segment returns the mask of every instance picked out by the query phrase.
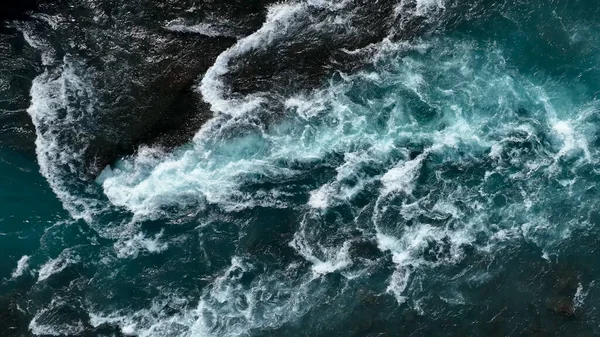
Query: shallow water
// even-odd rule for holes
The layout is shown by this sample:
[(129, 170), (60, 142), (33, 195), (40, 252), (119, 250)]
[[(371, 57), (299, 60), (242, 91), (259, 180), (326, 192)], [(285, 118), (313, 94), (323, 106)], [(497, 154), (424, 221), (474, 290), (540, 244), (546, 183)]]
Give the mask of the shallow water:
[[(29, 113), (37, 129), (37, 159), (42, 177), (32, 159), (2, 149), (2, 198), (1, 248), (8, 259), (1, 261), (3, 298), (15, 335), (166, 336), (530, 336), (538, 335), (591, 336), (599, 334), (597, 303), (599, 198), (600, 49), (600, 9), (591, 1), (550, 1), (544, 4), (494, 1), (445, 1), (400, 2), (396, 14), (403, 18), (393, 29), (403, 31), (412, 17), (419, 17), (422, 33), (409, 39), (387, 39), (346, 52), (368, 60), (354, 72), (334, 72), (318, 88), (236, 95), (228, 91), (225, 77), (244, 55), (276, 46), (301, 30), (312, 29), (326, 35), (358, 13), (355, 2), (314, 1), (273, 5), (262, 28), (226, 50), (198, 83), (197, 94), (210, 104), (214, 115), (188, 144), (172, 151), (146, 147), (106, 168), (95, 181), (86, 180), (81, 160), (89, 128), (99, 100), (80, 60), (67, 56), (34, 80)], [(315, 8), (330, 13), (325, 24), (311, 16)]]

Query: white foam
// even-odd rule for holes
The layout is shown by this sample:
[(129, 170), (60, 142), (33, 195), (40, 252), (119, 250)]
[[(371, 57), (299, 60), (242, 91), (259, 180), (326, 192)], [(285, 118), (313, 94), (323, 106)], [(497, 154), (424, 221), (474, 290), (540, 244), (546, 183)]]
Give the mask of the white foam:
[[(204, 98), (217, 114), (227, 114), (235, 118), (214, 118), (205, 124), (194, 139), (193, 148), (165, 157), (161, 163), (146, 164), (145, 154), (141, 153), (132, 161), (123, 162), (102, 174), (98, 181), (113, 204), (125, 207), (140, 216), (155, 216), (159, 208), (177, 200), (193, 200), (199, 204), (215, 204), (229, 211), (239, 210), (260, 205), (271, 207), (288, 207), (279, 191), (263, 191), (254, 194), (239, 191), (240, 182), (249, 173), (261, 174), (271, 177), (292, 177), (297, 173), (280, 166), (282, 160), (306, 161), (321, 158), (327, 153), (337, 150), (348, 154), (344, 164), (338, 168), (336, 180), (312, 192), (308, 202), (309, 206), (322, 209), (339, 202), (347, 202), (363, 189), (381, 177), (352, 177), (354, 168), (374, 162), (394, 149), (393, 142), (405, 125), (405, 113), (390, 120), (389, 136), (381, 137), (378, 130), (373, 130), (369, 119), (373, 110), (353, 111), (355, 104), (344, 95), (350, 90), (349, 84), (358, 81), (383, 82), (381, 76), (373, 71), (347, 76), (347, 82), (330, 85), (309, 95), (293, 96), (284, 101), (287, 111), (299, 117), (289, 125), (293, 134), (286, 134), (284, 127), (274, 126), (273, 132), (262, 129), (252, 135), (223, 139), (223, 135), (237, 134), (237, 127), (256, 124), (245, 115), (261, 98), (256, 96), (236, 100), (224, 96), (227, 90), (221, 76), (228, 72), (228, 63), (238, 55), (266, 46), (283, 35), (302, 18), (306, 4), (283, 4), (270, 7), (268, 18), (263, 27), (254, 34), (242, 39), (234, 46), (222, 54), (203, 78), (200, 88)], [(421, 72), (411, 70), (400, 74), (400, 82), (420, 94), (426, 82)], [(391, 189), (392, 180), (400, 178), (402, 167), (398, 167), (382, 178)], [(326, 1), (309, 5), (338, 8)], [(367, 151), (354, 153), (353, 147), (370, 146)], [(332, 120), (330, 125), (313, 126), (319, 120)], [(400, 137), (408, 139), (413, 135), (407, 132)], [(439, 141), (456, 142), (456, 137)], [(349, 184), (346, 180), (358, 179), (357, 183)], [(425, 67), (417, 64), (406, 64), (410, 67)]]
[(426, 157), (426, 153), (422, 153), (414, 159), (403, 162), (391, 169), (382, 176), (381, 181), (383, 185), (382, 194), (387, 195), (393, 192), (402, 192), (406, 194), (411, 194), (414, 187), (414, 182), (417, 177), (417, 174), (421, 167), (423, 161)]
[(324, 209), (328, 207), (329, 203), (330, 194), (334, 191), (331, 186), (326, 184), (322, 186), (318, 189), (311, 192), (309, 200), (308, 205), (314, 208)]
[(41, 52), (42, 65), (47, 66), (52, 65), (55, 61), (56, 55), (56, 51), (52, 47), (48, 41), (43, 38), (36, 35), (31, 27), (26, 24), (19, 24), (15, 26), (21, 31), (26, 42), (33, 48)]
[[(209, 286), (205, 287), (201, 297), (195, 306), (189, 300), (174, 294), (164, 294), (159, 298), (153, 300), (150, 307), (136, 311), (121, 311), (110, 313), (93, 312), (89, 314), (91, 325), (95, 327), (105, 324), (118, 326), (124, 334), (149, 337), (193, 336), (198, 337), (218, 336), (223, 337), (245, 336), (255, 329), (267, 326), (275, 328), (306, 313), (313, 303), (308, 296), (312, 283), (316, 281), (311, 278), (282, 281), (285, 273), (262, 274), (257, 277), (249, 287), (243, 286), (240, 281), (244, 273), (252, 271), (254, 266), (241, 258), (235, 256), (231, 261), (231, 265), (214, 278)], [(167, 307), (179, 309), (175, 314), (166, 314)]]
[(32, 319), (29, 325), (29, 329), (32, 334), (39, 336), (79, 336), (85, 332), (85, 328), (82, 322), (80, 321), (73, 324), (63, 324), (59, 325), (53, 324), (43, 324), (38, 322), (38, 315)]
[(445, 7), (445, 1), (443, 0), (417, 0), (416, 3), (416, 14), (422, 16), (428, 16), (431, 11), (437, 9), (444, 9)]
[(574, 128), (569, 121), (556, 120), (552, 124), (552, 128), (561, 139), (563, 143), (563, 145), (559, 151), (556, 156), (557, 159), (563, 157), (573, 150), (578, 149), (583, 151), (588, 161), (592, 161), (591, 156), (586, 140), (581, 136), (576, 133)]
[[(80, 125), (82, 115), (90, 119), (94, 112), (95, 99), (92, 87), (86, 80), (79, 76), (75, 65), (69, 59), (63, 59), (63, 65), (54, 70), (48, 70), (34, 79), (30, 93), (32, 98), (28, 112), (36, 129), (36, 151), (40, 171), (49, 183), (52, 189), (62, 202), (66, 210), (76, 219), (84, 219), (90, 223), (92, 217), (91, 209), (96, 202), (81, 195), (74, 195), (71, 189), (77, 189), (68, 184), (76, 184), (79, 177), (84, 174), (82, 160), (87, 136)], [(77, 138), (82, 144), (76, 145), (63, 141), (65, 133)]]
[(136, 329), (136, 325), (134, 324), (130, 324), (132, 325), (127, 325), (122, 327), (121, 330), (122, 333), (127, 336), (133, 336), (137, 335)]
[(26, 255), (25, 255), (21, 257), (17, 263), (17, 266), (11, 275), (11, 279), (15, 279), (21, 276), (28, 269), (29, 265), (29, 261), (30, 257)]
[(62, 251), (60, 255), (57, 258), (51, 259), (41, 266), (38, 272), (38, 278), (37, 282), (43, 281), (47, 279), (53, 275), (59, 273), (69, 266), (73, 264), (79, 263), (80, 259), (78, 255), (75, 254), (70, 250), (67, 249)]
[(117, 253), (117, 257), (122, 258), (135, 258), (142, 252), (148, 252), (152, 254), (156, 254), (161, 253), (168, 249), (168, 243), (160, 241), (163, 235), (162, 231), (151, 238), (146, 237), (143, 233), (139, 232), (130, 234), (133, 236), (124, 236), (113, 245)]
[(172, 31), (179, 32), (194, 33), (210, 37), (239, 37), (230, 26), (231, 25), (227, 21), (207, 22), (202, 22), (194, 24), (187, 24), (184, 20), (180, 19), (176, 19), (170, 21), (165, 24), (165, 29)]
[(348, 268), (353, 263), (350, 257), (349, 251), (351, 242), (347, 241), (340, 247), (335, 246), (329, 247), (319, 244), (312, 246), (311, 241), (307, 236), (306, 229), (306, 223), (303, 221), (301, 230), (294, 235), (294, 239), (290, 242), (290, 246), (296, 250), (301, 256), (312, 264), (312, 270), (314, 277), (318, 277)]
[(435, 18), (434, 13), (441, 10), (445, 9), (445, 0), (401, 0), (396, 6), (394, 11), (394, 15), (396, 18), (400, 18), (401, 26), (406, 23), (410, 21), (413, 16), (417, 16), (429, 18)]
[[(309, 95), (295, 96), (286, 101), (286, 108), (298, 118), (281, 125), (272, 125), (268, 131), (262, 129), (235, 137), (222, 138), (224, 134), (238, 133), (238, 127), (252, 124), (242, 117), (226, 120), (216, 118), (208, 122), (196, 136), (193, 147), (167, 156), (155, 157), (142, 152), (132, 161), (124, 161), (102, 174), (99, 182), (113, 204), (126, 207), (141, 216), (152, 216), (160, 207), (176, 201), (214, 204), (231, 211), (262, 205), (270, 207), (289, 207), (281, 198), (286, 196), (275, 190), (252, 193), (239, 191), (240, 183), (247, 174), (261, 174), (275, 180), (280, 177), (291, 178), (298, 172), (284, 168), (278, 163), (285, 160), (310, 161), (335, 151), (346, 153), (344, 163), (335, 169), (339, 172), (335, 179), (311, 192), (308, 206), (323, 209), (339, 202), (346, 202), (367, 186), (378, 180), (383, 183), (382, 195), (403, 191), (410, 193), (426, 152), (413, 160), (403, 160), (382, 176), (355, 176), (362, 166), (375, 164), (384, 159), (397, 147), (393, 143), (414, 140), (421, 141), (433, 141), (430, 151), (442, 151), (445, 147), (457, 148), (464, 143), (471, 143), (484, 149), (497, 143), (482, 140), (477, 126), (486, 119), (469, 121), (463, 116), (470, 107), (451, 106), (447, 114), (457, 116), (448, 120), (449, 126), (440, 131), (423, 129), (415, 132), (414, 123), (403, 109), (396, 107), (387, 123), (387, 131), (375, 129), (369, 117), (382, 106), (396, 104), (404, 98), (395, 94), (384, 102), (375, 102), (372, 108), (359, 107), (345, 96), (352, 83), (364, 81), (377, 84), (383, 81), (399, 83), (433, 105), (439, 104), (431, 98), (426, 84), (432, 80), (423, 77), (428, 64), (405, 62), (397, 74), (386, 73), (389, 78), (360, 73), (354, 76), (348, 76), (344, 82), (328, 86)], [(462, 55), (469, 55), (468, 50), (460, 53), (455, 63), (435, 64), (440, 70), (454, 74), (456, 69), (465, 68)], [(285, 9), (278, 7), (265, 26), (265, 34), (278, 25), (276, 17), (291, 19), (282, 13)], [(473, 96), (481, 101), (482, 97), (477, 91)], [(468, 43), (457, 48), (471, 48)], [(479, 86), (468, 90), (482, 90)], [(513, 85), (503, 80), (502, 85)], [(472, 72), (465, 72), (468, 79)], [(294, 6), (292, 13), (299, 10)]]
[[(588, 294), (589, 290), (585, 291), (583, 286), (581, 282), (579, 282), (575, 293), (573, 299), (573, 306), (574, 310), (576, 310), (583, 306), (586, 298)], [(590, 282), (590, 287), (593, 286), (594, 282)]]
[[(476, 223), (464, 225), (458, 228), (444, 227), (436, 227), (423, 223), (404, 228), (400, 235), (386, 234), (385, 225), (375, 222), (377, 230), (376, 238), (379, 250), (392, 253), (392, 261), (397, 266), (389, 281), (388, 291), (395, 296), (400, 304), (407, 300), (404, 292), (407, 288), (410, 277), (414, 270), (418, 270), (424, 267), (432, 268), (442, 264), (452, 264), (461, 261), (464, 255), (462, 247), (466, 245), (470, 245), (474, 242), (477, 231), (474, 227)], [(435, 260), (428, 260), (423, 255), (430, 246), (432, 242), (440, 246), (439, 250), (434, 252), (437, 256)], [(454, 217), (461, 217), (452, 205), (441, 205), (433, 208), (438, 210), (445, 209), (449, 210), (450, 214), (454, 213)]]

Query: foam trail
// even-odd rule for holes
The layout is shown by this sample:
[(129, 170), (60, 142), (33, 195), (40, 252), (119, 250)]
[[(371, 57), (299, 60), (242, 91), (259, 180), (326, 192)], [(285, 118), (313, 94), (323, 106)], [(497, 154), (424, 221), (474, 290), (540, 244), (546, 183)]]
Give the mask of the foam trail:
[[(150, 308), (132, 312), (123, 311), (110, 313), (96, 312), (90, 313), (90, 324), (96, 327), (106, 324), (119, 326), (122, 333), (129, 335), (155, 337), (180, 336), (207, 337), (211, 336), (230, 337), (247, 335), (254, 329), (266, 326), (277, 327), (305, 314), (311, 307), (314, 290), (318, 286), (312, 278), (292, 279), (288, 282), (281, 282), (282, 277), (286, 277), (286, 271), (277, 272), (272, 274), (262, 274), (249, 285), (245, 286), (240, 282), (246, 273), (251, 273), (256, 267), (239, 257), (233, 257), (230, 266), (217, 275), (203, 293), (197, 305), (193, 306), (187, 299), (174, 295), (165, 294), (162, 298), (154, 300)], [(177, 308), (182, 309), (174, 315), (168, 314), (166, 308)], [(267, 302), (260, 300), (265, 296), (271, 299)]]
[(301, 3), (290, 4), (281, 4), (273, 5), (269, 8), (266, 20), (262, 27), (254, 33), (237, 41), (235, 45), (219, 55), (213, 64), (204, 75), (199, 88), (203, 98), (206, 101), (211, 105), (211, 110), (216, 113), (234, 116), (239, 116), (258, 107), (262, 101), (260, 97), (253, 95), (240, 99), (230, 99), (225, 97), (226, 85), (222, 78), (228, 71), (229, 64), (234, 57), (267, 46), (275, 39), (284, 36), (287, 30), (292, 23), (294, 17), (298, 15), (305, 9), (305, 5)]
[(313, 273), (313, 277), (316, 278), (348, 268), (353, 263), (349, 253), (351, 245), (351, 241), (345, 241), (341, 247), (334, 246), (330, 247), (320, 244), (313, 245), (311, 238), (306, 227), (311, 225), (307, 223), (308, 218), (302, 221), (300, 230), (294, 234), (294, 239), (288, 244), (293, 248), (306, 260), (312, 264), (311, 269)]
[(51, 259), (42, 265), (38, 272), (38, 278), (37, 282), (41, 282), (47, 279), (53, 275), (59, 273), (65, 269), (69, 266), (80, 262), (80, 257), (69, 250), (64, 250), (57, 258)]
[[(580, 308), (584, 305), (585, 299), (587, 297), (589, 290), (585, 291), (583, 286), (581, 282), (579, 282), (577, 287), (576, 292), (574, 295), (573, 300), (573, 306), (574, 310), (576, 310)], [(594, 284), (594, 282), (589, 283), (589, 287), (592, 287)]]
[(162, 242), (160, 241), (164, 232), (162, 231), (151, 238), (147, 238), (143, 233), (139, 232), (132, 234), (134, 236), (122, 238), (113, 245), (117, 253), (117, 257), (122, 258), (135, 258), (143, 251), (155, 254), (163, 252), (168, 249), (168, 243)]
[[(78, 185), (79, 178), (84, 171), (83, 162), (83, 155), (88, 137), (81, 122), (85, 119), (93, 123), (94, 107), (96, 103), (91, 85), (83, 78), (79, 76), (75, 65), (70, 59), (64, 59), (62, 65), (55, 69), (49, 69), (34, 79), (31, 90), (32, 103), (27, 111), (31, 117), (36, 130), (36, 151), (40, 171), (49, 183), (53, 191), (61, 200), (74, 219), (85, 219), (88, 223), (92, 221), (92, 209), (100, 203), (96, 200), (82, 195), (73, 194), (74, 190), (87, 189)], [(73, 144), (65, 142), (72, 137), (78, 140), (79, 144)]]
[(413, 160), (403, 162), (385, 173), (381, 178), (383, 186), (382, 195), (388, 195), (391, 193), (400, 191), (406, 194), (411, 194), (414, 187), (415, 179), (419, 169), (420, 169), (423, 161), (428, 154), (425, 152)]
[(30, 256), (24, 255), (19, 260), (15, 269), (12, 273), (11, 275), (11, 279), (15, 279), (21, 276), (28, 269)]

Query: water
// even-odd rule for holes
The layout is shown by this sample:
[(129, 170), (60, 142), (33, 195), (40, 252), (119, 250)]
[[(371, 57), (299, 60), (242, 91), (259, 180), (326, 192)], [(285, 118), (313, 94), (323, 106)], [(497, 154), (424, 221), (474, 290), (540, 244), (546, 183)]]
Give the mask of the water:
[[(33, 81), (29, 113), (37, 130), (37, 162), (13, 150), (2, 149), (2, 222), (0, 226), (3, 253), (0, 313), (7, 323), (6, 335), (137, 336), (538, 336), (593, 336), (598, 334), (597, 298), (599, 208), (600, 80), (600, 10), (592, 1), (551, 1), (545, 4), (493, 1), (448, 1), (397, 3), (389, 37), (345, 51), (365, 61), (353, 71), (332, 71), (317, 87), (289, 90), (258, 91), (243, 95), (228, 89), (228, 76), (248, 54), (276, 51), (303, 30), (336, 36), (339, 26), (363, 34), (350, 24), (363, 6), (352, 2), (312, 1), (271, 5), (262, 27), (223, 52), (194, 88), (210, 106), (213, 116), (188, 144), (173, 150), (147, 146), (105, 168), (93, 182), (85, 173), (84, 154), (101, 100), (81, 58), (70, 54), (59, 60), (46, 50), (46, 70)], [(167, 28), (213, 36), (221, 28), (226, 36), (236, 35), (221, 22), (197, 24), (174, 20)], [(391, 35), (408, 30), (417, 21), (419, 34), (399, 41)]]

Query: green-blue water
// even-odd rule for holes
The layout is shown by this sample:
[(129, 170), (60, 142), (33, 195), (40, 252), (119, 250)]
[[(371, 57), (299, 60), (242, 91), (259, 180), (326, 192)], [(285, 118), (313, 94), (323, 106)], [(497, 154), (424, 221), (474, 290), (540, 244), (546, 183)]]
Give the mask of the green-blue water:
[[(228, 100), (215, 93), (228, 62), (214, 64), (197, 88), (216, 113), (189, 144), (170, 152), (146, 147), (108, 167), (94, 182), (81, 178), (78, 137), (60, 131), (75, 130), (83, 117), (94, 112), (93, 89), (80, 62), (68, 57), (33, 82), (31, 114), (38, 132), (37, 160), (2, 148), (0, 167), (0, 250), (6, 258), (1, 261), (0, 314), (10, 335), (123, 336), (594, 336), (600, 334), (598, 303), (600, 200), (599, 196), (600, 106), (600, 7), (593, 1), (563, 1), (537, 2), (471, 1), (419, 2), (427, 31), (405, 42), (386, 40), (349, 53), (364, 54), (370, 61), (354, 73), (336, 73), (320, 88), (276, 96), (279, 105), (253, 105), (257, 96)], [(302, 21), (305, 7), (277, 5), (262, 30), (237, 42), (230, 53), (248, 52), (289, 36), (279, 30), (290, 20)], [(266, 122), (256, 116), (266, 113), (279, 116)]]

